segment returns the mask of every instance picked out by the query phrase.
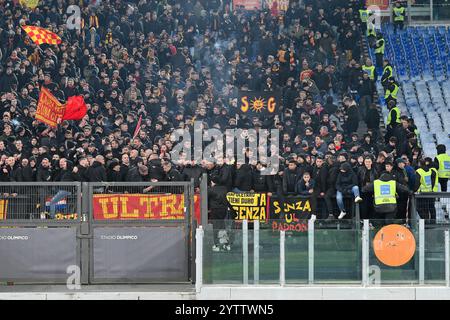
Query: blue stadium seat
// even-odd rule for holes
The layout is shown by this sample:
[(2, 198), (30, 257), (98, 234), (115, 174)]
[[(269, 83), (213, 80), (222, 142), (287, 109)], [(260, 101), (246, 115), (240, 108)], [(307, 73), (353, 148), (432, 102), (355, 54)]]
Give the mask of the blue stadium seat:
[[(390, 26), (382, 29), (389, 41), (386, 54), (395, 66), (397, 79), (401, 82), (401, 91), (398, 95), (398, 105), (402, 111), (414, 118), (416, 124), (421, 133), (421, 138), (425, 154), (436, 155), (435, 143), (441, 143), (450, 147), (450, 79), (450, 28), (443, 26), (425, 26), (409, 27), (402, 33), (395, 34)], [(380, 99), (383, 103), (385, 99)]]

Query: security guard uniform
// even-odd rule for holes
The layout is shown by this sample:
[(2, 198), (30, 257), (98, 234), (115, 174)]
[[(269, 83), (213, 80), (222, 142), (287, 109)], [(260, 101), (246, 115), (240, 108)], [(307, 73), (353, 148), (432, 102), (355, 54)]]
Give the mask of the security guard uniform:
[(391, 100), (397, 100), (397, 96), (400, 86), (394, 81), (388, 84), (385, 94), (385, 101), (387, 102)]
[(366, 32), (367, 37), (376, 37), (376, 30), (374, 26), (372, 25), (368, 25), (367, 28), (367, 34)]
[[(418, 189), (419, 193), (429, 193), (438, 191), (438, 171), (434, 168), (420, 168), (415, 171), (420, 177), (420, 185)], [(422, 198), (421, 199), (419, 195), (416, 202), (417, 206), (417, 211), (421, 219), (431, 219), (432, 223), (436, 220), (435, 198)]]
[(375, 48), (376, 64), (378, 68), (382, 68), (383, 64), (383, 59), (385, 51), (385, 45), (386, 43), (383, 37), (381, 36), (379, 37), (378, 37), (376, 42), (375, 44)]
[(434, 161), (435, 165), (434, 166), (439, 169), (438, 170), (438, 180), (441, 187), (441, 192), (447, 192), (448, 182), (449, 177), (450, 179), (450, 156), (446, 153), (446, 149), (445, 145), (438, 145), (437, 148), (437, 156), (436, 156)]
[(365, 9), (360, 9), (359, 11), (361, 22), (361, 28), (364, 32), (367, 28), (367, 24), (369, 16), (369, 10)]
[[(400, 124), (401, 122), (400, 118), (401, 114), (401, 112), (397, 105), (396, 107), (395, 105), (389, 112), (387, 119), (387, 124), (392, 126), (396, 126)], [(395, 110), (395, 116), (394, 114), (393, 110), (394, 112)]]
[[(374, 196), (374, 207), (376, 214), (375, 224), (387, 224), (392, 223), (396, 215), (398, 202), (397, 197), (398, 193), (405, 194), (411, 193), (407, 187), (397, 182), (391, 174), (385, 172), (380, 177), (380, 178), (362, 188), (362, 192), (372, 192)], [(386, 219), (382, 223), (379, 219)]]
[(374, 181), (374, 194), (375, 210), (378, 212), (391, 212), (395, 210), (397, 204), (396, 193), (396, 180), (383, 181), (378, 179)]
[[(438, 172), (435, 168), (431, 168), (426, 171), (422, 168), (416, 169), (416, 173), (420, 175), (420, 181), (419, 192), (437, 192), (438, 190), (438, 186), (437, 182)], [(432, 178), (433, 176), (433, 172), (435, 177), (434, 182)]]
[(450, 178), (450, 156), (447, 154), (440, 154), (435, 157), (438, 159), (439, 166), (438, 171), (438, 177), (441, 178)]
[(370, 79), (373, 81), (375, 80), (375, 73), (376, 69), (374, 65), (370, 66), (363, 65), (362, 68), (363, 72), (369, 73), (368, 74)]
[(382, 85), (386, 88), (388, 85), (389, 80), (393, 77), (393, 67), (389, 64), (388, 64), (383, 68), (383, 72), (381, 80)]
[(397, 7), (396, 5), (393, 9), (394, 23), (394, 29), (396, 33), (397, 29), (403, 30), (405, 17), (405, 7), (401, 6)]

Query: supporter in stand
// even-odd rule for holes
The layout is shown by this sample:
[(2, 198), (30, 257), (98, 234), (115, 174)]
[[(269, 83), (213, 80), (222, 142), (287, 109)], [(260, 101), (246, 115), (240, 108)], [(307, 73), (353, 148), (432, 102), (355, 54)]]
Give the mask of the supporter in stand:
[[(414, 168), (421, 158), (421, 149), (415, 132), (392, 104), (386, 144), (379, 130), (380, 118), (375, 104), (371, 104), (374, 91), (362, 68), (368, 58), (362, 55), (362, 36), (366, 35), (366, 30), (360, 30), (360, 1), (291, 1), (286, 12), (232, 10), (227, 1), (193, 0), (156, 0), (122, 1), (105, 0), (95, 6), (82, 7), (82, 30), (68, 30), (64, 22), (68, 2), (41, 0), (37, 10), (33, 11), (11, 1), (0, 1), (0, 75), (0, 160), (2, 181), (127, 181), (188, 181), (193, 178), (198, 189), (201, 172), (208, 172), (214, 184), (228, 190), (275, 192), (279, 195), (297, 195), (296, 186), (305, 172), (309, 172), (316, 184), (313, 194), (326, 210), (325, 218), (330, 214), (335, 215), (336, 195), (341, 193), (343, 173), (339, 173), (340, 165), (346, 161), (353, 162), (343, 167), (352, 178), (364, 166), (368, 155), (378, 160), (372, 165), (377, 173), (389, 154), (394, 158), (405, 157)], [(221, 160), (212, 167), (192, 161), (171, 161), (171, 152), (177, 145), (169, 136), (177, 128), (194, 130), (194, 121), (202, 121), (205, 128), (215, 127), (221, 130), (256, 127), (252, 119), (238, 114), (237, 103), (239, 89), (281, 93), (282, 101), (279, 114), (258, 120), (262, 129), (279, 128), (283, 137), (280, 170), (268, 176), (261, 174), (265, 164), (249, 163), (241, 166)], [(41, 86), (46, 86), (61, 102), (76, 94), (83, 95), (88, 106), (87, 114), (82, 121), (65, 121), (55, 130), (34, 119)], [(63, 40), (59, 46), (34, 45), (20, 27), (25, 24), (41, 26), (57, 32)], [(78, 165), (62, 175), (51, 162), (56, 157)], [(360, 181), (352, 179), (352, 188), (372, 181), (376, 173), (363, 173)], [(372, 135), (361, 138), (360, 119), (364, 119)], [(383, 81), (392, 76), (387, 60)], [(135, 138), (134, 134), (140, 116), (144, 119)], [(345, 212), (339, 195), (339, 208)], [(359, 137), (352, 139), (352, 134), (357, 132)]]

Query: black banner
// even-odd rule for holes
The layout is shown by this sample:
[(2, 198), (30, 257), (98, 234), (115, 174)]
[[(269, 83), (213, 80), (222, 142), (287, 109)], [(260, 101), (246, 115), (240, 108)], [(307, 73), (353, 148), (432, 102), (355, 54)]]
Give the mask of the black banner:
[(268, 197), (266, 193), (256, 193), (246, 192), (240, 193), (228, 192), (227, 197), (230, 207), (235, 214), (234, 219), (238, 221), (247, 220), (251, 222), (255, 220), (263, 221), (267, 220)]
[(265, 116), (279, 113), (281, 101), (281, 94), (274, 92), (247, 91), (246, 91), (239, 91), (239, 99), (238, 106), (239, 110), (238, 113), (242, 114), (246, 114), (250, 116)]
[(315, 213), (316, 209), (313, 201), (311, 201), (308, 197), (296, 196), (285, 197), (282, 199), (274, 195), (270, 200), (270, 213), (269, 217), (272, 226), (272, 230), (280, 230), (302, 232), (306, 232), (308, 225), (307, 220), (310, 216), (311, 213)]

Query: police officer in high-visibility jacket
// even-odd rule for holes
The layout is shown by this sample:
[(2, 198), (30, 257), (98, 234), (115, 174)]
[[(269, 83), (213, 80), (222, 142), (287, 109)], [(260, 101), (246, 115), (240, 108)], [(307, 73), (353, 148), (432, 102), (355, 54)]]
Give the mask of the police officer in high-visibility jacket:
[(371, 59), (367, 58), (365, 63), (362, 67), (362, 71), (367, 73), (368, 74), (370, 79), (375, 82), (378, 76), (376, 70), (375, 66), (373, 64)]
[(389, 103), (389, 101), (397, 101), (397, 95), (400, 87), (399, 86), (399, 85), (394, 78), (395, 77), (391, 77), (388, 81), (386, 88), (385, 95), (385, 99), (386, 103)]
[(441, 144), (437, 146), (437, 155), (434, 160), (435, 167), (438, 171), (438, 180), (441, 187), (441, 191), (443, 192), (447, 192), (447, 188), (448, 180), (450, 177), (450, 156), (446, 152), (446, 146)]
[(367, 28), (367, 24), (369, 17), (369, 10), (368, 10), (364, 7), (359, 10), (359, 11), (361, 23), (361, 28), (362, 32), (366, 32)]
[(400, 110), (395, 102), (396, 101), (390, 101), (388, 104), (389, 113), (387, 119), (387, 125), (390, 127), (394, 128), (398, 127), (401, 123), (401, 118), (400, 120), (401, 115), (401, 111)]
[(386, 143), (388, 142), (391, 137), (396, 135), (397, 131), (397, 128), (400, 127), (401, 123), (401, 112), (397, 105), (395, 101), (391, 100), (392, 101), (389, 101), (387, 106), (389, 111), (386, 123), (387, 127), (385, 138)]
[(384, 219), (386, 224), (392, 223), (395, 218), (397, 211), (397, 197), (399, 193), (409, 194), (410, 190), (405, 186), (396, 181), (392, 175), (386, 172), (381, 174), (380, 178), (362, 188), (363, 192), (373, 192), (374, 196), (374, 207), (376, 215), (376, 219)]
[(377, 39), (375, 44), (375, 48), (376, 64), (377, 68), (382, 68), (383, 66), (383, 61), (385, 50), (385, 45), (386, 43), (381, 33), (378, 33), (377, 35)]
[[(415, 191), (424, 194), (438, 191), (438, 171), (432, 166), (432, 162), (431, 158), (426, 158), (419, 161), (419, 169), (416, 170), (416, 182)], [(418, 196), (416, 201), (417, 211), (421, 219), (425, 219), (434, 224), (436, 217), (435, 198), (427, 198)]]
[[(368, 21), (366, 25), (367, 25), (366, 35), (368, 40), (368, 43), (370, 48), (374, 48), (375, 46), (377, 35), (377, 34), (374, 22)], [(374, 12), (369, 10), (369, 16), (368, 20), (373, 16)]]
[(393, 68), (389, 61), (390, 60), (385, 59), (383, 62), (383, 70), (381, 80), (382, 86), (386, 89), (389, 83), (389, 81), (393, 76)]
[(397, 29), (403, 30), (404, 26), (405, 16), (406, 9), (405, 8), (402, 4), (402, 1), (397, 1), (394, 6), (393, 11), (394, 28), (395, 34), (397, 31)]

